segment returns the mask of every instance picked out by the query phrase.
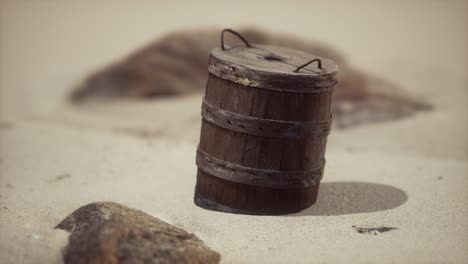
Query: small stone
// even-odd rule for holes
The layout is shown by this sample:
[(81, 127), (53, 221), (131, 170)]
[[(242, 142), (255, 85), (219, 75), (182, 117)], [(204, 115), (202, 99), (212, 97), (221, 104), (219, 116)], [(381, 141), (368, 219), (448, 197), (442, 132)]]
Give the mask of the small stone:
[(173, 226), (139, 210), (134, 210), (113, 202), (99, 202), (89, 204), (79, 208), (61, 222), (56, 228), (62, 229), (71, 232), (68, 245), (63, 256), (64, 263), (219, 263), (220, 255), (206, 246), (203, 242), (194, 235), (180, 228)]
[(73, 177), (71, 176), (73, 175), (66, 173), (68, 174), (62, 174), (57, 176), (52, 180), (48, 181), (51, 182), (56, 182), (69, 178)]
[(354, 225), (352, 226), (355, 231), (361, 234), (367, 234), (378, 235), (378, 234), (394, 230), (398, 230), (400, 228), (392, 227), (381, 226), (377, 227), (359, 227)]

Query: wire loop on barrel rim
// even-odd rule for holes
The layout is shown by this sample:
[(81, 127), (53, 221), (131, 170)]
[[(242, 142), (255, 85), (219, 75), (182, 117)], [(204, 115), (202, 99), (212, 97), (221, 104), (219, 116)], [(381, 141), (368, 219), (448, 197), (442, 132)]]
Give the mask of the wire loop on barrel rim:
[(314, 59), (296, 68), (293, 72), (297, 73), (301, 69), (305, 67), (314, 62), (317, 62), (317, 67), (320, 69), (322, 69), (322, 63), (320, 59), (316, 58), (317, 59)]
[(224, 33), (227, 32), (228, 32), (238, 37), (248, 48), (252, 47), (246, 39), (239, 33), (231, 29), (227, 28), (228, 29), (224, 29), (221, 33), (221, 49), (224, 50), (225, 50), (224, 39)]

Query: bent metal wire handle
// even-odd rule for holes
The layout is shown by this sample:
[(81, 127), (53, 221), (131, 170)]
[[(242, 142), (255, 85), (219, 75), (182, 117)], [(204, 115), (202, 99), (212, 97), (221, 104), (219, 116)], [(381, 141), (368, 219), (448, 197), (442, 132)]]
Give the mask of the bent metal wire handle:
[(238, 37), (248, 48), (252, 47), (246, 39), (239, 33), (231, 29), (224, 29), (221, 33), (221, 46), (222, 50), (224, 50), (226, 49), (224, 43), (224, 33), (227, 32), (228, 32)]
[(304, 68), (305, 67), (314, 62), (317, 62), (317, 65), (319, 69), (322, 69), (322, 63), (320, 59), (316, 58), (317, 59), (314, 59), (296, 68), (297, 69), (292, 72), (298, 73), (300, 69)]

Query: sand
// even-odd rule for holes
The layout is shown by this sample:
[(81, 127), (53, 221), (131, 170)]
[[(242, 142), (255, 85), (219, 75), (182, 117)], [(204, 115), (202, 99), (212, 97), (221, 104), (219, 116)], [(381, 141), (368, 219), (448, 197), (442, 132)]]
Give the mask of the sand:
[[(377, 4), (362, 2), (353, 4), (354, 13), (348, 12), (350, 5), (345, 3), (317, 4), (298, 3), (287, 7), (272, 4), (270, 13), (264, 12), (261, 4), (244, 3), (216, 5), (219, 14), (208, 13), (209, 2), (187, 8), (180, 4), (143, 4), (133, 6), (123, 1), (113, 6), (87, 3), (61, 4), (57, 2), (39, 3), (2, 3), (0, 59), (0, 104), (0, 263), (61, 263), (61, 248), (67, 243), (67, 233), (52, 228), (79, 206), (96, 201), (115, 201), (144, 211), (196, 234), (222, 256), (222, 263), (466, 263), (468, 257), (468, 127), (467, 6), (466, 2)], [(84, 74), (168, 30), (186, 25), (191, 18), (204, 17), (192, 25), (236, 25), (245, 22), (234, 13), (245, 9), (244, 17), (259, 17), (253, 23), (322, 38), (349, 52), (352, 61), (361, 68), (397, 82), (412, 92), (423, 95), (435, 105), (435, 109), (400, 121), (363, 126), (348, 130), (335, 130), (330, 136), (327, 151), (327, 166), (317, 204), (297, 214), (282, 216), (257, 216), (235, 215), (203, 210), (192, 203), (195, 180), (195, 150), (198, 138), (200, 95), (143, 102), (119, 102), (89, 105), (84, 110), (67, 104), (63, 98)], [(354, 227), (394, 227), (398, 229), (375, 235), (358, 233)], [(274, 15), (284, 9), (303, 19), (275, 23)], [(317, 26), (332, 9), (338, 14), (326, 29)], [(171, 21), (169, 15), (177, 11), (187, 16), (187, 21)]]

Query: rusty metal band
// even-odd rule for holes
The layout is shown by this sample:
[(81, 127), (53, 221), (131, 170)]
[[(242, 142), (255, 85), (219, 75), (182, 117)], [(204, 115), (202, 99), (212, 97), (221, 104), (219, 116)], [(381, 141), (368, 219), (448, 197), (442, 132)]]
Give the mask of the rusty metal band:
[(329, 121), (315, 122), (299, 122), (265, 119), (243, 115), (225, 110), (214, 106), (203, 100), (202, 109), (202, 117), (207, 121), (217, 126), (234, 131), (257, 136), (277, 138), (292, 138), (296, 139), (313, 138), (320, 138), (325, 137), (329, 134), (331, 127), (331, 118)]
[(318, 167), (310, 171), (286, 171), (266, 170), (247, 167), (220, 160), (199, 149), (197, 150), (196, 163), (198, 168), (206, 173), (225, 180), (248, 185), (283, 189), (296, 188), (305, 188), (315, 186), (319, 183), (322, 177), (325, 164), (324, 158), (320, 163)]

